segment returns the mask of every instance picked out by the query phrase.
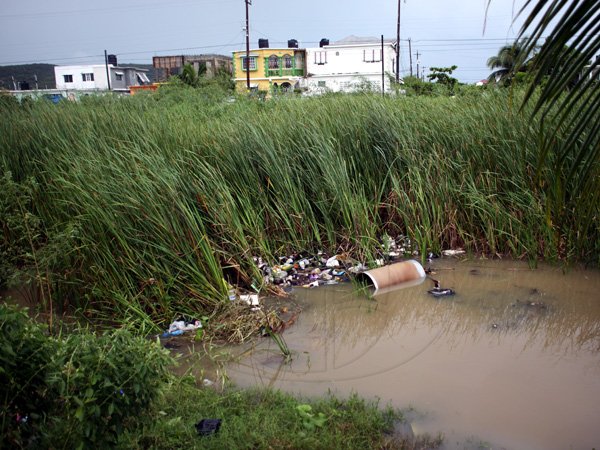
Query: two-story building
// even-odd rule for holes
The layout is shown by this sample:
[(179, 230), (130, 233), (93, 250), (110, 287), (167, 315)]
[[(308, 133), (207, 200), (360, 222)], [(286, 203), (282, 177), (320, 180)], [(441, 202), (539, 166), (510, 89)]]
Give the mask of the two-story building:
[(329, 92), (353, 92), (359, 90), (382, 91), (382, 80), (384, 91), (390, 92), (392, 88), (389, 77), (395, 78), (396, 64), (396, 41), (384, 39), (383, 46), (379, 38), (349, 36), (332, 44), (326, 39), (321, 39), (319, 47), (299, 49), (297, 40), (288, 40), (288, 48), (269, 48), (267, 39), (259, 39), (259, 48), (251, 50), (248, 62), (245, 50), (233, 51), (234, 80), (238, 91), (243, 92), (247, 89), (247, 71), (250, 73), (250, 88), (267, 92), (286, 91), (301, 87), (308, 95)]
[(131, 86), (137, 86), (151, 84), (147, 74), (148, 70), (132, 67), (119, 66), (115, 64), (80, 65), (64, 66), (55, 66), (54, 70), (56, 83), (56, 89), (62, 90), (85, 91), (93, 91), (110, 90), (119, 92), (128, 93)]
[(194, 69), (197, 74), (203, 71), (206, 78), (212, 78), (221, 71), (232, 73), (232, 58), (227, 56), (214, 54), (207, 54), (203, 55), (187, 55), (153, 56), (153, 66), (156, 72), (155, 79), (163, 81), (167, 81), (171, 75), (179, 75), (186, 64), (190, 64)]
[(304, 49), (299, 49), (297, 40), (288, 40), (288, 48), (269, 48), (268, 40), (259, 38), (259, 48), (250, 50), (249, 59), (245, 50), (233, 51), (233, 75), (237, 90), (244, 93), (247, 89), (247, 75), (250, 74), (250, 88), (254, 90), (265, 91), (272, 93), (279, 91), (289, 91), (302, 86), (304, 76), (306, 72), (306, 53)]
[(327, 39), (322, 39), (318, 48), (306, 48), (307, 62), (306, 87), (309, 93), (336, 92), (352, 92), (357, 90), (366, 89), (381, 91), (382, 75), (383, 73), (384, 88), (387, 93), (391, 90), (391, 84), (388, 80), (388, 76), (395, 76), (396, 66), (396, 58), (395, 41), (385, 39), (382, 50), (381, 39), (375, 38), (350, 36), (330, 44)]

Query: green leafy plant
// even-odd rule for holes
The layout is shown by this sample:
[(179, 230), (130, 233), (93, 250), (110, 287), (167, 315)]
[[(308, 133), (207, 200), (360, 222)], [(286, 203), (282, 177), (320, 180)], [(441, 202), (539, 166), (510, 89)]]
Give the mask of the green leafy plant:
[(54, 348), (53, 342), (44, 334), (44, 327), (34, 323), (29, 319), (25, 310), (19, 310), (15, 307), (0, 302), (0, 436), (2, 436), (3, 446), (15, 448), (27, 447), (38, 440), (47, 416), (54, 413), (54, 401), (50, 388), (47, 383), (47, 377), (52, 370), (51, 359)]
[(322, 428), (326, 422), (327, 418), (322, 412), (314, 413), (311, 406), (307, 404), (301, 404), (296, 406), (296, 409), (302, 421), (303, 427), (309, 431), (313, 431), (317, 428)]
[(454, 65), (450, 67), (430, 67), (430, 74), (426, 76), (430, 81), (434, 81), (439, 84), (446, 86), (451, 94), (454, 94), (454, 89), (459, 80), (450, 76), (457, 67), (458, 66)]
[(74, 332), (64, 337), (51, 337), (44, 333), (44, 327), (30, 319), (25, 312), (0, 303), (0, 384), (1, 432), (4, 441), (18, 447), (37, 446), (59, 448), (95, 447), (104, 448), (115, 444), (120, 434), (128, 427), (141, 424), (169, 378), (168, 366), (172, 361), (167, 351), (158, 344), (132, 335), (128, 330), (120, 330), (98, 335), (86, 331)]
[[(265, 329), (267, 333), (272, 339), (275, 342), (284, 358), (284, 362), (287, 363), (292, 360), (292, 354), (282, 334), (283, 333), (278, 333), (274, 331), (267, 325)], [(267, 322), (268, 324), (268, 319)]]
[(59, 342), (57, 352), (54, 356), (53, 364), (61, 370), (49, 377), (49, 385), (56, 393), (58, 403), (65, 412), (64, 416), (53, 421), (52, 426), (57, 431), (63, 429), (60, 433), (53, 432), (53, 440), (59, 439), (59, 442), (68, 442), (74, 445), (101, 446), (114, 444), (126, 426), (141, 421), (151, 404), (157, 397), (168, 376), (168, 366), (170, 359), (166, 351), (157, 343), (150, 343), (145, 339), (132, 336), (127, 330), (119, 330), (98, 336), (88, 333), (70, 335)]

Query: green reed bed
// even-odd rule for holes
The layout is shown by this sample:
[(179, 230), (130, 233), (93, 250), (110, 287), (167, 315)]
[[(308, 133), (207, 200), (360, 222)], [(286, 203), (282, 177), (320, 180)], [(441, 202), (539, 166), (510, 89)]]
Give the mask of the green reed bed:
[[(3, 107), (0, 128), (0, 167), (17, 185), (32, 177), (38, 183), (27, 211), (41, 222), (33, 247), (22, 251), (40, 254), (41, 267), (22, 267), (53, 291), (60, 290), (72, 305), (108, 311), (118, 317), (144, 322), (169, 321), (176, 312), (212, 313), (226, 300), (227, 285), (223, 282), (223, 268), (238, 282), (260, 287), (262, 280), (253, 263), (254, 255), (269, 259), (294, 250), (350, 251), (363, 262), (375, 259), (383, 233), (409, 235), (422, 253), (461, 246), (472, 252), (533, 258), (598, 257), (598, 219), (585, 229), (589, 239), (573, 239), (548, 218), (543, 191), (535, 182), (537, 124), (511, 106), (512, 99), (503, 92), (486, 92), (477, 97), (435, 98), (383, 98), (374, 95), (330, 96), (319, 98), (285, 98), (262, 102), (237, 97), (234, 101), (210, 98), (193, 90), (171, 90), (156, 94), (124, 98), (96, 98), (77, 103), (48, 104), (41, 101), (21, 108)], [(598, 217), (597, 184), (583, 214)], [(568, 211), (567, 224), (578, 224), (580, 211)], [(14, 212), (18, 207), (8, 201), (5, 209)]]

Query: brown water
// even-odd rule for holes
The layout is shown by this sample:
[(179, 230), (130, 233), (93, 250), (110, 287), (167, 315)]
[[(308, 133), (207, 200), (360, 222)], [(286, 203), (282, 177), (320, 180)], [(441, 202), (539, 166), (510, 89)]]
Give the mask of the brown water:
[(354, 392), (402, 408), (412, 406), (414, 410), (409, 416), (415, 433), (444, 434), (445, 448), (584, 449), (600, 448), (600, 271), (573, 270), (564, 273), (558, 268), (544, 266), (531, 270), (524, 263), (482, 260), (466, 262), (445, 259), (435, 261), (436, 276), (443, 286), (456, 289), (456, 296), (436, 299), (426, 293), (433, 286), (429, 280), (419, 286), (398, 290), (369, 300), (354, 294), (350, 284), (295, 291), (295, 299), (304, 309), (297, 323), (283, 334), (294, 355), (292, 363), (283, 365), (273, 341), (265, 338), (250, 355), (227, 368), (228, 375), (240, 386), (262, 385), (311, 396), (322, 395), (330, 391), (341, 396)]

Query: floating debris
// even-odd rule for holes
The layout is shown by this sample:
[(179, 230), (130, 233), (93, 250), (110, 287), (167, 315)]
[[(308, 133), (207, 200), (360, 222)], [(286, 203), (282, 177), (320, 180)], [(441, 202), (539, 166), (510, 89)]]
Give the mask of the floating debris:
[(453, 289), (447, 288), (442, 288), (439, 281), (434, 279), (430, 279), (434, 282), (434, 288), (430, 290), (427, 291), (429, 294), (437, 298), (437, 297), (450, 296), (455, 295), (455, 291)]

